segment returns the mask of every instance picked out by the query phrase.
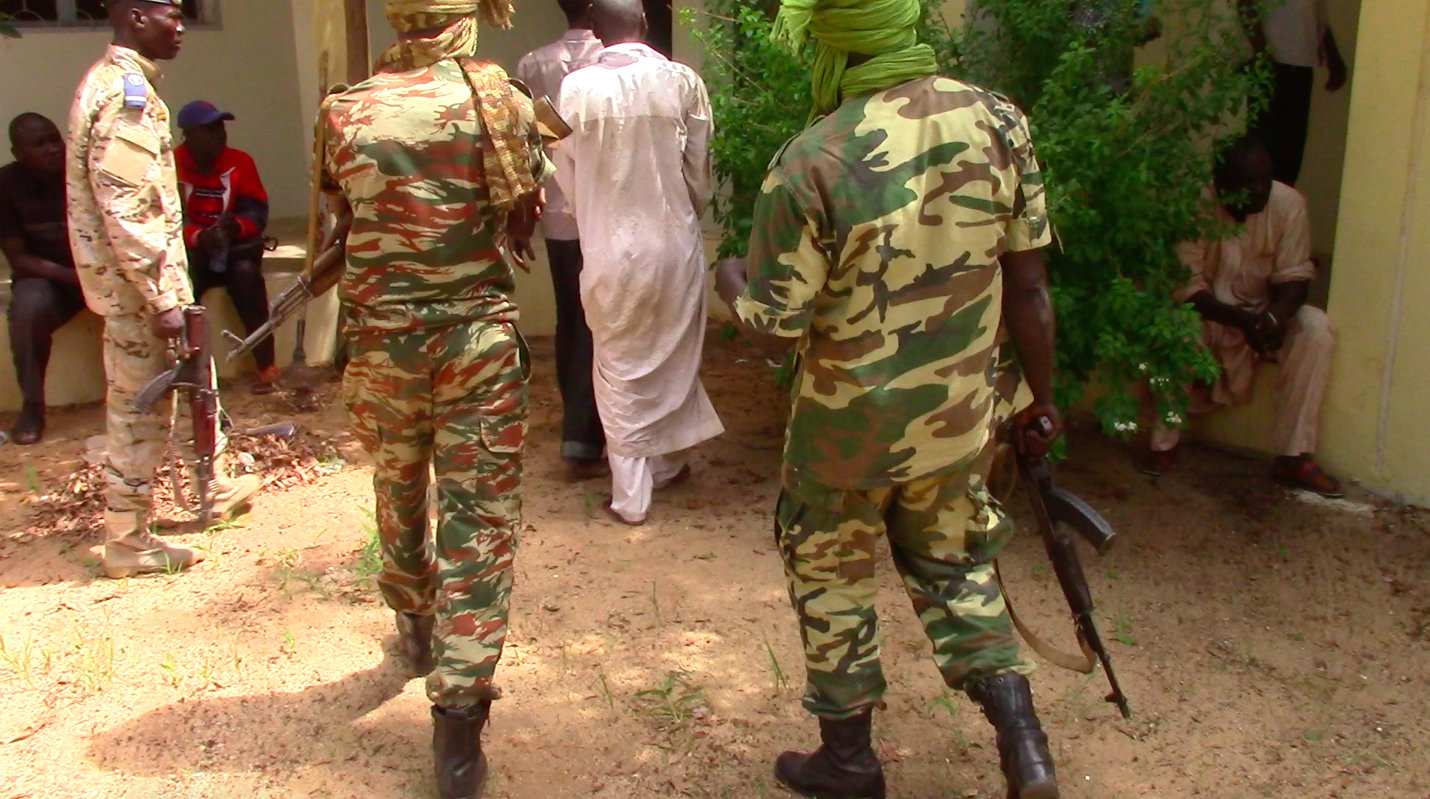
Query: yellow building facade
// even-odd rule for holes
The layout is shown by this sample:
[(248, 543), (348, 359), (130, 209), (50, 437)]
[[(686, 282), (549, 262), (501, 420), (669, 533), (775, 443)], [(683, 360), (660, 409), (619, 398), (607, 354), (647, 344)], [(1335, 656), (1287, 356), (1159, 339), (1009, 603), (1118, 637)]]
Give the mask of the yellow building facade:
[(1430, 409), (1430, 260), (1430, 0), (1364, 3), (1361, 11), (1340, 202), (1329, 310), (1338, 328), (1338, 345), (1330, 393), (1322, 413), (1322, 456), (1329, 468), (1370, 488), (1421, 505), (1430, 504), (1430, 426), (1424, 414)]

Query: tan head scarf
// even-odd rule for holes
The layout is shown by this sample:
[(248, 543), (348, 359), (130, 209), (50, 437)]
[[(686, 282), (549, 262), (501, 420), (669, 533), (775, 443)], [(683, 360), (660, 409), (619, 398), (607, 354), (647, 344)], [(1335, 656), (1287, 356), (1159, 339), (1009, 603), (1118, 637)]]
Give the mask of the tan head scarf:
[(386, 17), (400, 35), (426, 31), (428, 35), (404, 37), (377, 58), (376, 72), (402, 72), (423, 68), (443, 60), (457, 60), (472, 91), (482, 122), (484, 145), (482, 154), (484, 171), (492, 205), (501, 212), (509, 212), (521, 198), (535, 192), (538, 188), (530, 166), (529, 142), (515, 92), (505, 71), (494, 64), (479, 64), (470, 60), (476, 55), (478, 36), (478, 13), (487, 23), (499, 28), (509, 28), (514, 11), (511, 0), (386, 0)]

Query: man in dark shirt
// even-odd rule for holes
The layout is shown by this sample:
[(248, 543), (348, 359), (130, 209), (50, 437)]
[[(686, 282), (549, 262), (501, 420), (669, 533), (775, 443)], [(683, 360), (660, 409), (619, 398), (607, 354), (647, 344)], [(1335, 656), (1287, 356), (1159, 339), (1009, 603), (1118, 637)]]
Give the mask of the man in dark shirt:
[(8, 134), (15, 162), (0, 169), (0, 248), (11, 267), (11, 299), (9, 311), (9, 334), (16, 372), (25, 405), (11, 436), (17, 444), (35, 444), (43, 436), (45, 405), (45, 374), (50, 355), (53, 334), (85, 307), (70, 249), (67, 229), (63, 138), (55, 123), (40, 114), (24, 113), (10, 122)]
[[(184, 207), (184, 235), (195, 298), (199, 303), (210, 288), (225, 287), (249, 335), (268, 320), (268, 298), (261, 268), (264, 250), (263, 233), (269, 218), (268, 198), (253, 159), (245, 152), (228, 146), (225, 122), (235, 118), (206, 101), (197, 100), (184, 105), (176, 119), (185, 139), (175, 152)], [(266, 393), (272, 390), (279, 374), (274, 361), (274, 345), (271, 336), (252, 351), (258, 370), (254, 393)]]

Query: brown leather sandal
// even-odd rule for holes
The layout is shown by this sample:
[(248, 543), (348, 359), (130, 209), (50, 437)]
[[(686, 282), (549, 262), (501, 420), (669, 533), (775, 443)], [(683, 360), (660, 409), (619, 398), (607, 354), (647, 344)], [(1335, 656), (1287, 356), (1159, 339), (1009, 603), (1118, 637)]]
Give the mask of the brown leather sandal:
[(1297, 457), (1277, 457), (1273, 467), (1273, 475), (1277, 482), (1287, 487), (1310, 491), (1323, 497), (1336, 499), (1345, 497), (1345, 493), (1338, 481), (1326, 472), (1307, 454)]

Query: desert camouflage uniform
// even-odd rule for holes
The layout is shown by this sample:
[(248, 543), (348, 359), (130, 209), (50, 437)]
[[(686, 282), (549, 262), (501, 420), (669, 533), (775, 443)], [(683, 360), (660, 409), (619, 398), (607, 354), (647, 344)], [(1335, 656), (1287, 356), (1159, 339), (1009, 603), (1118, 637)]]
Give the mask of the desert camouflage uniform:
[(996, 95), (954, 80), (930, 77), (847, 102), (794, 139), (775, 159), (757, 202), (749, 255), (752, 280), (735, 307), (742, 320), (765, 332), (801, 339), (775, 527), (794, 606), (801, 620), (807, 659), (806, 709), (825, 717), (845, 717), (879, 702), (886, 686), (879, 664), (874, 557), (877, 537), (887, 530), (896, 565), (934, 648), (935, 661), (949, 686), (960, 689), (1004, 671), (1027, 672), (990, 564), (1012, 535), (1012, 523), (986, 489), (995, 414), (1006, 417), (1010, 373), (1000, 363), (1002, 283), (998, 255), (1045, 246), (1050, 238), (1040, 174), (1023, 113)]
[[(158, 413), (140, 413), (131, 406), (135, 396), (150, 380), (170, 367), (168, 344), (151, 330), (152, 315), (194, 303), (182, 235), (182, 218), (168, 108), (153, 89), (161, 74), (156, 65), (133, 50), (112, 44), (104, 57), (92, 67), (79, 86), (69, 115), (67, 157), (68, 227), (78, 275), (89, 308), (104, 318), (103, 358), (107, 381), (107, 510), (142, 528), (151, 508), (150, 482), (167, 445), (169, 414), (161, 408)], [(128, 533), (110, 529), (111, 539)], [(187, 420), (188, 409), (183, 406), (178, 413)]]
[[(520, 524), (521, 453), (526, 432), (528, 357), (516, 328), (513, 272), (496, 247), (480, 151), (483, 133), (459, 62), (448, 59), (422, 69), (377, 75), (335, 99), (325, 116), (325, 178), (344, 194), (355, 212), (339, 294), (349, 309), (347, 335), (352, 357), (344, 377), (345, 399), (356, 434), (375, 461), (374, 484), (385, 571), (378, 581), (386, 603), (396, 611), (437, 616), (434, 639), (437, 667), (428, 678), (427, 691), (434, 704), (449, 708), (470, 706), (498, 695), (492, 681), (505, 637), (515, 540)], [(531, 132), (530, 166), (539, 183), (552, 168), (543, 153), (529, 102), (518, 95), (512, 106)], [(436, 471), (438, 512), (435, 547), (428, 531), (428, 464)], [(497, 67), (486, 67), (486, 79), (507, 80)]]

